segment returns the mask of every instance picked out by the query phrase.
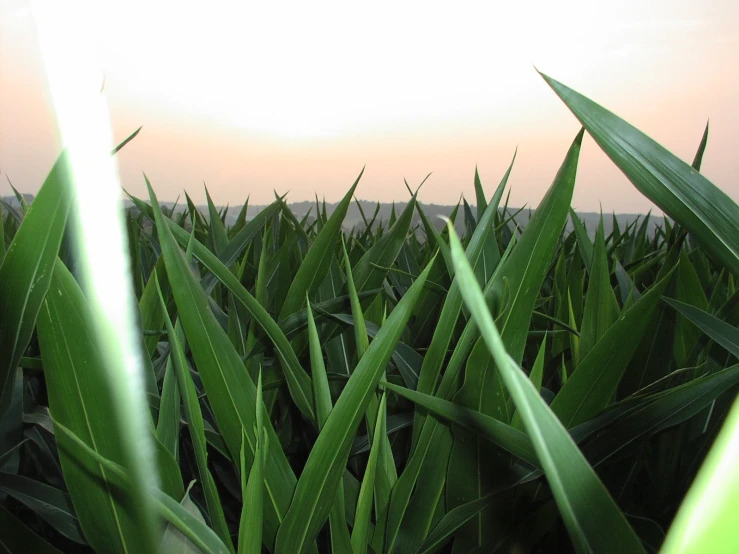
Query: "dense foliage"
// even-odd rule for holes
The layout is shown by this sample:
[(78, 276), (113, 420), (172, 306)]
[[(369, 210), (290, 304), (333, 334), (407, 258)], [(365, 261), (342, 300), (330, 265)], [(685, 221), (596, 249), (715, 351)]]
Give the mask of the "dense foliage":
[[(457, 206), (447, 227), (427, 218), (414, 190), (405, 208), (382, 222), (363, 212), (365, 224), (345, 233), (342, 222), (362, 175), (330, 215), (321, 204), (299, 220), (281, 197), (247, 221), (246, 203), (232, 226), (210, 200), (203, 214), (188, 197), (184, 209), (161, 209), (153, 192), (127, 213), (130, 275), (138, 301), (142, 359), (152, 433), (140, 438), (154, 457), (159, 490), (151, 490), (159, 516), (155, 539), (162, 552), (437, 552), (657, 552), (732, 405), (739, 381), (739, 295), (737, 288), (736, 205), (699, 174), (707, 130), (691, 168), (605, 109), (546, 78), (590, 134), (639, 189), (669, 214), (653, 233), (648, 232), (649, 215), (621, 228), (614, 216), (612, 232), (585, 228), (570, 208), (583, 132), (577, 135), (545, 197), (523, 230), (516, 226), (504, 197), (513, 162), (496, 187), (485, 187), (475, 175), (476, 204)], [(132, 458), (119, 438), (122, 422), (112, 410), (117, 392), (107, 377), (93, 312), (81, 287), (71, 232), (64, 233), (74, 205), (66, 154), (61, 156), (32, 205), (4, 206), (0, 285), (0, 544), (9, 552), (147, 552), (151, 548), (132, 489)]]

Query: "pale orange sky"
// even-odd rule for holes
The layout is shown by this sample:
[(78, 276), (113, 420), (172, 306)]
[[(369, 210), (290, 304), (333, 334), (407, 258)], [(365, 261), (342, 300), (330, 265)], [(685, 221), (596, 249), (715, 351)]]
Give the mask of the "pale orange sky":
[[(691, 161), (708, 117), (712, 125), (702, 172), (735, 199), (739, 199), (739, 164), (735, 137), (739, 124), (739, 3), (734, 0), (694, 1), (674, 0), (602, 2), (589, 1), (454, 2), (375, 2), (355, 8), (348, 2), (209, 2), (207, 10), (182, 1), (99, 2), (100, 11), (86, 16), (98, 33), (98, 57), (117, 142), (142, 124), (143, 132), (118, 155), (123, 185), (133, 194), (145, 196), (142, 171), (147, 173), (160, 199), (173, 200), (184, 188), (196, 202), (204, 201), (203, 180), (217, 204), (272, 201), (274, 189), (295, 201), (313, 199), (314, 192), (332, 202), (340, 198), (366, 163), (367, 168), (357, 191), (358, 198), (385, 201), (408, 199), (403, 177), (413, 185), (433, 171), (420, 196), (422, 203), (454, 204), (462, 193), (474, 204), (472, 181), (476, 164), (488, 194), (492, 193), (517, 146), (518, 155), (510, 181), (512, 206), (536, 205), (551, 181), (580, 126), (536, 72), (533, 65), (625, 118), (682, 158)], [(0, 17), (0, 194), (11, 194), (5, 175), (23, 192), (35, 193), (61, 150), (28, 0), (1, 0)], [(573, 206), (586, 211), (646, 212), (651, 206), (588, 138), (583, 148)]]

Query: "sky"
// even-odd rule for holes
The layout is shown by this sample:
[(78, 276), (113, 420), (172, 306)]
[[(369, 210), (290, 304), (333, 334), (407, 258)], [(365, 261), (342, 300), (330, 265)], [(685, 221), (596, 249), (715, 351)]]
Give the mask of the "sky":
[[(690, 163), (709, 117), (711, 130), (702, 173), (734, 199), (739, 201), (739, 159), (735, 148), (739, 114), (739, 1), (627, 0), (606, 3), (583, 0), (496, 2), (281, 2), (133, 0), (89, 3), (82, 16), (94, 35), (100, 85), (108, 104), (115, 143), (142, 125), (141, 133), (117, 155), (121, 181), (130, 194), (145, 196), (144, 172), (161, 200), (173, 200), (185, 190), (197, 202), (204, 202), (204, 182), (216, 204), (269, 203), (277, 190), (292, 202), (320, 198), (337, 202), (366, 165), (356, 197), (386, 202), (408, 200), (404, 177), (413, 187), (431, 173), (418, 198), (425, 203), (456, 204), (462, 194), (474, 204), (473, 178), (476, 166), (489, 196), (518, 150), (510, 181), (510, 206), (536, 206), (551, 183), (580, 124), (538, 74), (536, 68), (615, 112)], [(7, 178), (21, 191), (35, 194), (62, 149), (29, 0), (0, 0), (0, 195), (12, 193)], [(590, 139), (585, 138), (572, 205), (580, 211), (648, 212), (651, 206)]]

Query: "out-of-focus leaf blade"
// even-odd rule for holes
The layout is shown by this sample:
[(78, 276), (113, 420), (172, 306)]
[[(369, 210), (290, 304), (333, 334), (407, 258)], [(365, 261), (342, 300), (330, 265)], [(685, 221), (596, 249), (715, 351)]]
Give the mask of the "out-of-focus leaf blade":
[[(160, 516), (170, 523), (206, 554), (231, 554), (211, 529), (202, 523), (202, 519), (193, 515), (180, 504), (169, 496), (159, 491), (155, 491), (155, 506)], [(65, 437), (66, 444), (75, 446), (70, 453), (78, 463), (88, 468), (97, 465), (109, 476), (112, 485), (121, 490), (127, 489), (130, 485), (129, 477), (121, 466), (103, 456), (91, 448), (71, 430), (58, 422), (54, 421), (55, 430), (61, 431), (57, 434)]]
[[(44, 300), (37, 324), (51, 415), (57, 421), (74, 432), (82, 441), (101, 455), (120, 464), (125, 460), (116, 432), (116, 426), (110, 415), (111, 393), (100, 372), (104, 366), (93, 336), (93, 322), (87, 300), (68, 269), (57, 259), (48, 293)], [(72, 455), (76, 448), (63, 437), (57, 436), (57, 445), (65, 481), (86, 539), (95, 550), (111, 552), (143, 551), (131, 497), (115, 489), (104, 469), (93, 462), (89, 467), (81, 466)]]
[(665, 554), (699, 552), (709, 552), (719, 554), (736, 552), (739, 548), (739, 535), (736, 531), (736, 521), (733, 516), (736, 512), (739, 495), (739, 473), (736, 466), (736, 452), (739, 441), (739, 402), (735, 401), (721, 431), (702, 466), (677, 515), (667, 536), (662, 550)]

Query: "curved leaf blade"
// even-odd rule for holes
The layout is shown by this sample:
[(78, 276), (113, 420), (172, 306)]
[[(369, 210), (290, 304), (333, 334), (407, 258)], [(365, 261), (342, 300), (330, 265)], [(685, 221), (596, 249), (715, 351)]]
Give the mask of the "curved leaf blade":
[(624, 516), (573, 440), (551, 410), (546, 404), (524, 372), (507, 352), (491, 315), (485, 304), (484, 297), (453, 228), (449, 225), (452, 256), (465, 301), (477, 325), (495, 360), (504, 382), (518, 410), (535, 449), (569, 533), (578, 552), (646, 552)]
[(726, 194), (687, 163), (679, 159), (662, 146), (625, 121), (596, 103), (548, 76), (541, 74), (543, 78), (578, 119), (600, 147), (628, 178), (635, 187), (673, 219), (694, 234), (709, 253), (718, 261), (730, 268), (735, 274), (739, 272), (739, 236), (736, 232), (736, 223), (739, 219), (739, 206)]
[(9, 406), (11, 401), (16, 368), (32, 336), (38, 313), (51, 282), (54, 266), (65, 229), (72, 198), (71, 183), (71, 169), (66, 151), (60, 156), (45, 181), (32, 205), (23, 219), (0, 265), (0, 336), (0, 416)]
[(298, 482), (292, 504), (279, 530), (275, 553), (280, 554), (300, 554), (319, 532), (331, 508), (342, 473), (350, 453), (354, 437), (392, 353), (394, 346), (404, 329), (422, 289), (432, 264), (430, 262), (425, 269), (393, 310), (355, 369), (320, 433)]

